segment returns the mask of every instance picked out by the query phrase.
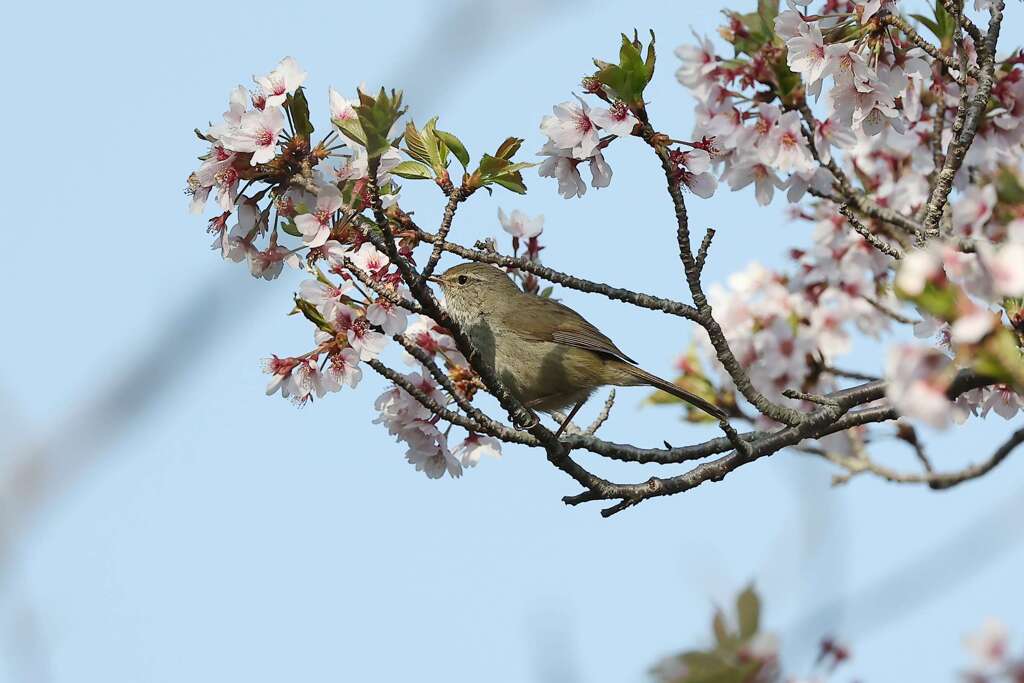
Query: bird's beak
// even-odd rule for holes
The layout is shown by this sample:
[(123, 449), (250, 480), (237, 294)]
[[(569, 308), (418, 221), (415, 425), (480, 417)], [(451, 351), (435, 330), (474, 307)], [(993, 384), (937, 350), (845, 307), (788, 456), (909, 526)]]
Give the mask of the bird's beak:
[(438, 285), (443, 285), (443, 282), (439, 277), (431, 275), (426, 278), (428, 281)]

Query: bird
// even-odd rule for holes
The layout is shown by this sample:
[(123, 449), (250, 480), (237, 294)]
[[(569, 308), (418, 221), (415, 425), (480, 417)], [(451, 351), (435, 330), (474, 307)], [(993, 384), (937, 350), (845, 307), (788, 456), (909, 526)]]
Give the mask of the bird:
[(713, 403), (641, 368), (605, 335), (575, 311), (557, 300), (522, 291), (504, 270), (486, 263), (468, 262), (454, 266), (438, 276), (426, 278), (442, 289), (448, 314), (466, 334), (482, 361), (492, 369), (502, 384), (527, 408), (552, 414), (572, 407), (556, 431), (556, 439), (594, 391), (603, 386), (652, 386), (687, 402), (721, 421), (726, 419), (726, 413)]

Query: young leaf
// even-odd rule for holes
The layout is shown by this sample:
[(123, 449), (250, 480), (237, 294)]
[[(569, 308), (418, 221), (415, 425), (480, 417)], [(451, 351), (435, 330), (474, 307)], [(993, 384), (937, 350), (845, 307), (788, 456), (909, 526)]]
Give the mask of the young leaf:
[(390, 132), (392, 127), (405, 110), (402, 106), (402, 95), (401, 91), (392, 90), (389, 96), (382, 87), (377, 96), (373, 97), (360, 91), (359, 96), (360, 104), (355, 109), (365, 137), (365, 145), (368, 155), (371, 159), (378, 158), (391, 147)]
[(519, 150), (524, 140), (520, 138), (510, 137), (503, 141), (500, 145), (494, 156), (501, 159), (510, 160), (515, 153)]
[(391, 174), (404, 178), (411, 179), (429, 179), (434, 177), (430, 167), (417, 161), (408, 160), (402, 162), (390, 170)]
[(455, 156), (460, 162), (465, 170), (467, 169), (470, 161), (469, 153), (459, 138), (453, 134), (446, 131), (435, 129), (435, 134), (443, 141), (445, 145)]
[(418, 161), (429, 164), (430, 162), (430, 156), (428, 150), (421, 134), (415, 126), (413, 122), (409, 121), (406, 126), (404, 139), (406, 144), (406, 150), (408, 154)]
[(331, 334), (335, 333), (334, 329), (323, 317), (313, 304), (295, 296), (294, 302), (296, 307), (306, 318), (320, 329)]
[(289, 219), (280, 223), (282, 230), (286, 233), (293, 236), (297, 237), (301, 237), (302, 233), (298, 229), (296, 225), (293, 220)]
[(309, 109), (308, 103), (304, 93), (304, 89), (300, 86), (295, 92), (287, 98), (286, 104), (291, 114), (296, 134), (301, 136), (308, 140), (314, 131), (314, 128), (310, 120)]
[(336, 119), (332, 122), (339, 127), (348, 138), (365, 147), (366, 145), (366, 137), (362, 127), (358, 119), (350, 119), (342, 120)]
[(760, 607), (760, 601), (752, 586), (748, 586), (737, 598), (736, 605), (740, 635), (741, 639), (747, 639), (755, 635), (759, 629)]

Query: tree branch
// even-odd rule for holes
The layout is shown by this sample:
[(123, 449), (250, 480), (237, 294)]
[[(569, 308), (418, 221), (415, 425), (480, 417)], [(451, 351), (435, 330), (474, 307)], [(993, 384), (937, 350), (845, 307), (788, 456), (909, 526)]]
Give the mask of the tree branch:
[[(1004, 0), (994, 0), (991, 11), (988, 33), (982, 42), (976, 42), (981, 63), (981, 72), (975, 97), (968, 106), (968, 92), (966, 88), (961, 88), (961, 98), (952, 129), (953, 136), (942, 169), (938, 174), (927, 204), (924, 222), (925, 238), (939, 235), (939, 223), (947, 204), (954, 178), (973, 142), (976, 132), (985, 113), (994, 82), (995, 53), (1002, 21)], [(962, 66), (966, 67), (967, 56), (962, 41), (962, 29), (967, 27), (962, 16), (962, 0), (957, 5), (954, 17), (958, 19), (956, 31), (958, 40), (953, 40), (959, 47)]]
[(798, 424), (803, 417), (800, 412), (773, 402), (752, 385), (749, 376), (737, 360), (713, 314), (702, 288), (699, 271), (690, 243), (687, 211), (675, 168), (665, 148), (656, 141), (656, 132), (649, 124), (645, 124), (641, 135), (661, 161), (667, 184), (667, 188), (674, 206), (677, 224), (677, 242), (685, 276), (699, 316), (696, 320), (706, 331), (720, 361), (740, 393), (764, 415), (776, 421), (788, 424)]
[(426, 242), (434, 244), (435, 250), (439, 243), (443, 250), (469, 260), (522, 270), (533, 274), (541, 278), (577, 291), (599, 294), (613, 300), (621, 301), (638, 307), (659, 311), (691, 320), (698, 321), (700, 317), (696, 309), (683, 303), (573, 276), (542, 265), (523, 257), (515, 257), (471, 249), (455, 243), (439, 239), (439, 236), (423, 231), (417, 227), (413, 226), (416, 236)]

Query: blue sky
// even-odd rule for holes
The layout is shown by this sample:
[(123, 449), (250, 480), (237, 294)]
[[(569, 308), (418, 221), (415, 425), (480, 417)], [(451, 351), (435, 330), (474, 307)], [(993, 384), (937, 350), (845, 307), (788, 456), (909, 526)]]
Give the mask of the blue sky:
[[(660, 62), (649, 97), (656, 126), (685, 137), (692, 125), (692, 101), (674, 79), (673, 47), (717, 26), (719, 2), (692, 3), (546, 3), (538, 2), (403, 2), (345, 7), (295, 3), (49, 6), (21, 3), (8, 9), (3, 49), (13, 101), (4, 111), (9, 155), (0, 172), (9, 197), (6, 280), (0, 299), (7, 321), (0, 346), (0, 422), (6, 447), (40, 446), (70, 470), (53, 498), (3, 527), (5, 562), (0, 573), (0, 680), (105, 681), (346, 680), (637, 681), (659, 656), (706, 640), (711, 611), (753, 579), (765, 598), (768, 626), (779, 631), (792, 672), (807, 672), (817, 635), (832, 633), (850, 643), (855, 659), (847, 676), (868, 680), (949, 680), (967, 661), (959, 639), (992, 613), (1024, 635), (1019, 577), (1024, 557), (1014, 525), (1024, 508), (1021, 459), (1011, 459), (986, 479), (940, 494), (862, 479), (832, 490), (829, 465), (782, 453), (681, 496), (650, 502), (605, 521), (594, 507), (565, 508), (559, 498), (577, 489), (537, 453), (515, 447), (457, 480), (429, 481), (404, 461), (401, 448), (370, 420), (383, 383), (369, 373), (361, 386), (300, 410), (264, 394), (260, 358), (307, 350), (311, 331), (288, 313), (296, 274), (265, 284), (208, 251), (205, 223), (186, 213), (185, 179), (203, 150), (190, 131), (220, 117), (230, 89), (292, 54), (310, 73), (308, 91), (317, 124), (326, 123), (328, 85), (351, 95), (359, 82), (403, 88), (418, 122), (435, 113), (477, 155), (510, 134), (527, 138), (526, 150), (540, 148), (539, 119), (573, 90), (594, 56), (614, 56), (620, 30), (655, 28)], [(611, 187), (568, 202), (556, 195), (554, 181), (527, 174), (528, 196), (481, 193), (460, 209), (453, 235), (465, 244), (495, 232), (497, 206), (546, 215), (544, 260), (562, 270), (685, 299), (675, 254), (671, 212), (656, 163), (637, 145), (626, 142), (606, 154), (615, 174)], [(753, 260), (779, 264), (788, 245), (806, 243), (806, 227), (786, 223), (783, 204), (758, 210), (749, 190), (690, 203), (692, 225), (719, 228), (706, 276), (716, 282)], [(564, 298), (653, 372), (666, 375), (692, 332), (684, 322), (571, 292)], [(706, 436), (668, 409), (641, 407), (644, 389), (625, 389), (603, 434), (609, 440), (680, 444)], [(934, 460), (951, 468), (987, 453), (1008, 429), (995, 418), (933, 439)], [(406, 202), (428, 226), (441, 214), (435, 193), (409, 186)], [(608, 476), (641, 480), (651, 472), (582, 458)], [(1004, 35), (1008, 43), (1024, 39), (1020, 7), (1010, 2)], [(876, 455), (912, 468), (909, 452), (882, 441)], [(878, 348), (867, 344), (848, 364), (878, 370)]]

